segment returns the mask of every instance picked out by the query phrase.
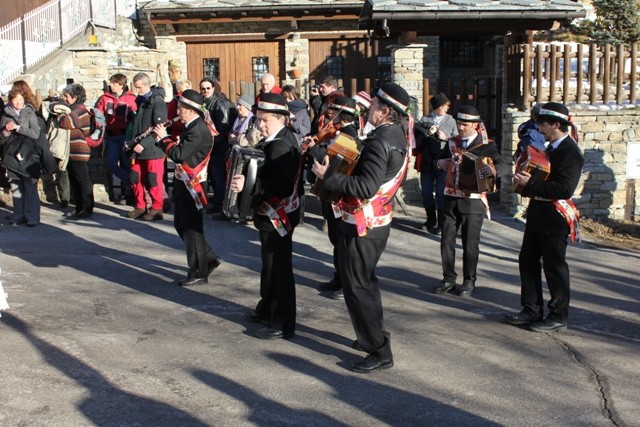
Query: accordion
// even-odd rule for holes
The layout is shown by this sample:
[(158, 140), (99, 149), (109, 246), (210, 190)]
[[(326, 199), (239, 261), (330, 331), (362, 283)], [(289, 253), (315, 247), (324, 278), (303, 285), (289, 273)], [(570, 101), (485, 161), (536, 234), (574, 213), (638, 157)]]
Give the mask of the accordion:
[[(329, 165), (325, 173), (325, 177), (329, 177), (336, 173), (340, 173), (346, 175), (350, 175), (355, 167), (359, 158), (360, 152), (360, 144), (354, 138), (342, 133), (336, 136), (327, 147), (327, 154), (330, 160)], [(323, 189), (323, 180), (318, 178), (314, 183), (311, 189), (312, 194), (316, 195), (323, 200), (330, 202), (335, 202), (340, 199), (341, 195), (337, 194), (329, 193)]]
[[(232, 148), (229, 163), (226, 188), (223, 206), (223, 212), (228, 218), (242, 220), (249, 220), (253, 218), (252, 199), (255, 183), (264, 162), (265, 155), (261, 150), (247, 146), (243, 147), (236, 145)], [(238, 193), (231, 191), (231, 181), (234, 175), (244, 175), (245, 181), (242, 191)]]
[[(550, 163), (545, 152), (537, 149), (529, 144), (521, 154), (516, 163), (515, 168), (516, 172), (527, 172), (531, 174), (536, 170), (540, 171), (542, 179), (546, 180), (550, 172)], [(524, 187), (520, 185), (515, 185), (513, 190), (517, 193), (522, 195)]]
[[(451, 162), (446, 178), (447, 184), (453, 188), (467, 192), (474, 193), (495, 192), (495, 176), (484, 176), (482, 169), (485, 164), (493, 165), (492, 159), (487, 157), (481, 157), (467, 151), (455, 154)], [(458, 157), (457, 162), (454, 157)]]

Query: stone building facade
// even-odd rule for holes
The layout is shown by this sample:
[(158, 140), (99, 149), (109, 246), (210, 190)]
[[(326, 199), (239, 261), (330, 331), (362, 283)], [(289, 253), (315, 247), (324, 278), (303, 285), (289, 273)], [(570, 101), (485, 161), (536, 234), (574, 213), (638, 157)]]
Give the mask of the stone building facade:
[[(628, 149), (631, 142), (640, 142), (640, 109), (610, 110), (593, 109), (593, 110), (571, 111), (572, 120), (577, 126), (579, 137), (579, 145), (583, 153), (585, 161), (581, 180), (574, 196), (574, 200), (582, 216), (592, 218), (637, 219), (640, 214), (637, 195), (640, 190), (640, 180), (629, 179), (627, 175)], [(517, 127), (529, 118), (529, 114), (521, 112), (505, 112), (503, 116), (503, 139), (502, 154), (505, 161), (513, 163), (512, 157), (518, 141)], [(512, 175), (502, 181), (501, 194), (501, 203), (509, 213), (515, 214), (525, 206), (528, 200), (513, 192)]]

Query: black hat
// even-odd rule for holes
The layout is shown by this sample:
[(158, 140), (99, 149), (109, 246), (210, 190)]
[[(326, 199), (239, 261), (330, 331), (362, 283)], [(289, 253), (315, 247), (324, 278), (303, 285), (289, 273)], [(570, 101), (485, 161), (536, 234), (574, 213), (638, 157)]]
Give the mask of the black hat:
[(328, 106), (328, 108), (341, 111), (346, 112), (353, 115), (357, 114), (356, 104), (356, 100), (343, 96), (337, 96), (333, 101), (333, 103)]
[(550, 102), (543, 105), (540, 109), (537, 116), (538, 119), (542, 119), (546, 118), (555, 121), (557, 121), (563, 124), (568, 125), (570, 124), (570, 116), (569, 111), (567, 107), (560, 103), (554, 102)]
[(257, 111), (263, 111), (286, 116), (290, 115), (287, 105), (286, 99), (282, 96), (278, 94), (272, 93), (266, 93), (261, 95), (259, 100), (257, 104)]
[(200, 115), (204, 115), (203, 104), (204, 104), (204, 100), (203, 96), (196, 91), (192, 89), (184, 90), (178, 100), (179, 103), (195, 111)]
[(471, 106), (462, 106), (459, 110), (456, 117), (456, 121), (465, 122), (482, 122), (478, 111), (475, 107)]
[(436, 109), (450, 102), (448, 98), (443, 93), (439, 93), (432, 96), (430, 100), (431, 108), (435, 110)]
[(393, 83), (386, 83), (376, 92), (375, 96), (383, 102), (398, 112), (408, 117), (408, 110), (410, 101), (410, 97), (406, 90), (397, 84)]

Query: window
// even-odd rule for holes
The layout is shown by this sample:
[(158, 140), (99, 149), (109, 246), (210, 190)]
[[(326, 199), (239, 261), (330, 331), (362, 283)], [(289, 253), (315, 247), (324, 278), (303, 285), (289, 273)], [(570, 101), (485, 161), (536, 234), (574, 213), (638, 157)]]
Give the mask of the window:
[(269, 72), (269, 57), (252, 57), (252, 78), (254, 82), (258, 82), (264, 74)]
[(443, 67), (448, 68), (479, 68), (483, 66), (483, 43), (480, 41), (476, 41), (456, 39), (441, 39), (441, 62)]
[(204, 78), (210, 78), (215, 80), (213, 81), (220, 81), (220, 58), (203, 58), (203, 72)]
[(378, 55), (376, 58), (376, 76), (377, 80), (381, 83), (388, 82), (392, 82), (392, 60), (391, 56), (387, 55)]
[(338, 79), (343, 79), (343, 58), (339, 56), (328, 56), (326, 58), (327, 74), (332, 76)]

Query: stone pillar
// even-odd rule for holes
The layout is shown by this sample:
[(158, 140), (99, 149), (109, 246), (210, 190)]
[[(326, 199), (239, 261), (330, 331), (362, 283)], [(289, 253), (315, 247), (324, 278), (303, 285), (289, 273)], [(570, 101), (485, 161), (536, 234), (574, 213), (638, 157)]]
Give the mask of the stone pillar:
[(286, 39), (284, 43), (286, 72), (285, 80), (286, 84), (291, 84), (299, 88), (303, 97), (308, 97), (306, 91), (308, 86), (309, 68), (309, 41), (305, 38), (301, 38), (299, 33), (296, 32), (290, 37)]
[[(407, 45), (398, 45), (390, 46), (392, 53), (392, 80), (403, 87), (407, 91), (409, 95), (415, 97), (418, 102), (418, 110), (414, 115), (420, 119), (423, 109), (423, 102), (422, 98), (423, 84), (424, 51), (427, 45), (423, 44), (409, 44)], [(421, 204), (421, 192), (418, 173), (413, 167), (415, 158), (412, 157), (405, 182), (396, 196), (408, 204)]]
[(427, 46), (426, 44), (410, 44), (408, 45), (394, 45), (390, 46), (392, 53), (392, 78), (393, 82), (400, 84), (409, 94), (418, 100), (418, 107), (417, 116), (420, 117), (423, 110), (423, 102), (422, 97), (423, 83), (424, 51)]

